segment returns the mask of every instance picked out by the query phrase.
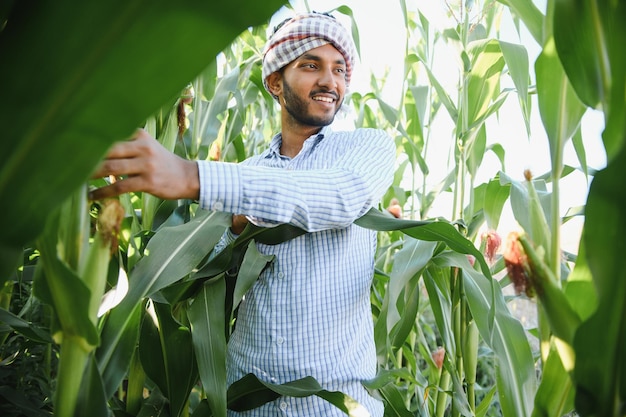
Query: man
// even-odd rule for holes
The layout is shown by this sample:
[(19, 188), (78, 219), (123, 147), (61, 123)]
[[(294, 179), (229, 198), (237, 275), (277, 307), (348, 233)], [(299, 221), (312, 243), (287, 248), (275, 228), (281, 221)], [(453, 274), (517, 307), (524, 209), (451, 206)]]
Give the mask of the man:
[[(380, 130), (361, 129), (351, 132), (333, 132), (329, 127), (342, 104), (353, 70), (354, 46), (347, 30), (331, 16), (318, 13), (308, 13), (294, 17), (278, 28), (268, 41), (263, 58), (263, 76), (266, 89), (279, 103), (281, 110), (281, 129), (265, 152), (240, 164), (203, 161), (186, 161), (166, 151), (142, 130), (134, 139), (114, 146), (96, 175), (126, 175), (130, 177), (94, 192), (93, 198), (101, 198), (130, 191), (145, 191), (164, 198), (196, 198), (204, 208), (234, 213), (233, 226), (225, 237), (226, 242), (235, 238), (247, 221), (269, 227), (288, 222), (309, 232), (279, 245), (258, 245), (261, 252), (274, 255), (276, 259), (261, 275), (240, 306), (236, 327), (228, 346), (228, 382), (232, 383), (250, 372), (269, 382), (283, 383), (312, 375), (327, 390), (344, 392), (364, 406), (372, 416), (383, 416), (383, 404), (368, 394), (360, 382), (375, 377), (376, 355), (369, 298), (376, 246), (376, 233), (352, 224), (379, 201), (392, 181), (395, 158), (395, 146), (389, 136)], [(339, 416), (344, 414), (330, 404), (316, 396), (308, 398), (282, 398), (241, 415), (258, 416)]]

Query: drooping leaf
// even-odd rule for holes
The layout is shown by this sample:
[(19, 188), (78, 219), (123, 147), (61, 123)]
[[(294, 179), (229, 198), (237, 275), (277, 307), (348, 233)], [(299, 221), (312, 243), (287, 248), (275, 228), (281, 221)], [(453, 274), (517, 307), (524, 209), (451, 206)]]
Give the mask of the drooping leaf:
[(534, 3), (534, 2), (527, 0), (497, 0), (501, 3), (508, 6), (513, 12), (516, 15), (522, 20), (532, 36), (538, 44), (543, 44), (543, 26), (544, 16)]
[(0, 308), (0, 322), (9, 326), (15, 331), (23, 335), (32, 341), (39, 343), (52, 343), (52, 339), (47, 331), (33, 323), (27, 321), (3, 308)]
[(508, 69), (515, 86), (522, 113), (528, 134), (530, 134), (530, 106), (528, 93), (529, 77), (529, 62), (527, 50), (523, 45), (516, 44), (500, 41), (499, 44)]
[(445, 243), (453, 250), (459, 253), (473, 255), (480, 264), (483, 272), (486, 276), (491, 277), (488, 266), (481, 252), (466, 238), (459, 233), (452, 224), (444, 221), (420, 221), (396, 219), (381, 212), (375, 209), (372, 209), (363, 216), (355, 221), (355, 224), (371, 229), (379, 231), (383, 231), (400, 230), (416, 239), (428, 241), (440, 241)]
[(47, 215), (87, 178), (112, 142), (126, 139), (151, 114), (173, 97), (246, 27), (264, 22), (285, 1), (281, 0), (226, 2), (191, 1), (178, 3), (162, 0), (147, 2), (112, 1), (92, 3), (63, 0), (31, 3), (15, 2), (7, 18), (7, 24), (0, 33), (0, 53), (3, 63), (0, 67), (0, 123), (4, 128), (0, 154), (0, 200), (13, 202), (6, 206), (0, 219), (0, 243), (10, 247), (20, 247), (41, 232)]
[(228, 387), (228, 408), (237, 411), (243, 411), (252, 409), (260, 406), (281, 396), (302, 397), (308, 397), (314, 395), (324, 399), (338, 408), (348, 415), (354, 417), (365, 415), (367, 412), (363, 406), (359, 404), (352, 398), (340, 392), (324, 390), (316, 380), (311, 377), (307, 377), (282, 384), (273, 384), (259, 379), (253, 374), (248, 374)]

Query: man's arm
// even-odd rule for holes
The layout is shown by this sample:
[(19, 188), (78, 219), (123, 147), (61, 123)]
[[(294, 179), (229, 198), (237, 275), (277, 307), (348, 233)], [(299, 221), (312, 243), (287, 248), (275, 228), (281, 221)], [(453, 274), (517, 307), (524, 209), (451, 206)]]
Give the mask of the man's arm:
[[(350, 149), (331, 168), (300, 171), (287, 171), (283, 169), (227, 163), (185, 160), (170, 152), (143, 130), (139, 130), (131, 140), (114, 145), (105, 160), (92, 176), (99, 177), (110, 175), (126, 177), (108, 186), (92, 191), (90, 198), (99, 199), (115, 196), (123, 193), (143, 191), (165, 199), (187, 198), (199, 200), (203, 208), (246, 215), (262, 226), (290, 223), (308, 231), (316, 231), (347, 226), (363, 214), (380, 199), (392, 180), (395, 157), (395, 146), (390, 137), (381, 131), (367, 130), (362, 133), (367, 136), (360, 146)], [(233, 233), (241, 232), (247, 220), (241, 216), (234, 216)]]
[(293, 170), (248, 164), (236, 164), (199, 161), (199, 169), (201, 188), (200, 202), (203, 208), (246, 214), (251, 221), (260, 226), (268, 227), (283, 223), (291, 224), (310, 232), (346, 227), (377, 203), (392, 182), (396, 153), (395, 144), (387, 134), (378, 130), (366, 129), (358, 132), (359, 140), (337, 142), (338, 147), (328, 147), (323, 151), (317, 148), (316, 159), (329, 162), (316, 165), (323, 168), (306, 170)]

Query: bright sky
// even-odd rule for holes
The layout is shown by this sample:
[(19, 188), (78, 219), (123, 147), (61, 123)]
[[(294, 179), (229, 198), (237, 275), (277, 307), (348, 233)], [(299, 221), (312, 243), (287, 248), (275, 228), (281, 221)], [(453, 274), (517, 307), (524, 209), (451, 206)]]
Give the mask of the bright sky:
[[(359, 29), (361, 45), (361, 62), (356, 67), (351, 86), (352, 91), (368, 92), (372, 72), (378, 79), (388, 72), (383, 99), (394, 107), (398, 107), (404, 68), (405, 28), (399, 0), (308, 0), (308, 6), (314, 11), (328, 11), (344, 5), (351, 8)], [(501, 143), (507, 152), (506, 163), (507, 174), (521, 181), (524, 169), (530, 169), (534, 175), (542, 175), (550, 170), (548, 143), (534, 99), (530, 139), (526, 133), (516, 96), (512, 94), (500, 110), (498, 119), (492, 118), (488, 125), (488, 140)], [(432, 127), (432, 136), (440, 146), (431, 146), (426, 156), (428, 165), (431, 170), (429, 184), (434, 185), (444, 177), (449, 169), (449, 152), (454, 126), (448, 117), (440, 117)], [(587, 151), (588, 166), (599, 169), (607, 163), (601, 141), (603, 122), (601, 113), (589, 111), (582, 120), (583, 138)], [(443, 42), (438, 42), (434, 72), (440, 82), (446, 86), (453, 99), (459, 75), (458, 52), (450, 48)], [(430, 1), (406, 0), (407, 8), (411, 10), (421, 10), (435, 31), (453, 27), (445, 1)], [(520, 38), (509, 14), (505, 9), (500, 26), (500, 39), (513, 43), (523, 44), (527, 49), (531, 67), (542, 50), (522, 26)], [(583, 175), (577, 172), (561, 181), (562, 191), (561, 213), (565, 214), (568, 208), (583, 205), (586, 200), (587, 184)], [(571, 221), (563, 227), (563, 247), (577, 253), (578, 235), (582, 221)], [(489, 180), (497, 172), (499, 164), (495, 156), (488, 152), (482, 165), (477, 184)], [(450, 218), (451, 202), (443, 195), (431, 215), (439, 215)], [(579, 166), (571, 141), (566, 147), (565, 164)], [(295, 11), (307, 11), (305, 0), (290, 0)], [(274, 24), (291, 15), (291, 11), (282, 9), (273, 17)], [(502, 227), (511, 230), (512, 214), (503, 214)], [(540, 10), (545, 10), (545, 0), (533, 0)], [(333, 13), (347, 26), (351, 21), (339, 13)], [(513, 86), (503, 75), (502, 86)], [(508, 231), (499, 230), (504, 237)]]

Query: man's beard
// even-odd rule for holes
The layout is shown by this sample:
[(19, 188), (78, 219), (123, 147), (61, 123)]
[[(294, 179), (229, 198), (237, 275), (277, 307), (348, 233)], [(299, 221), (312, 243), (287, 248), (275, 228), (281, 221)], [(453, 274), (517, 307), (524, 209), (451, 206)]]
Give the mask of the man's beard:
[(341, 106), (339, 106), (332, 115), (325, 117), (317, 117), (308, 113), (308, 103), (303, 100), (294, 93), (284, 78), (283, 79), (283, 100), (286, 111), (297, 121), (303, 125), (310, 126), (321, 127), (329, 125), (333, 122), (334, 118)]

